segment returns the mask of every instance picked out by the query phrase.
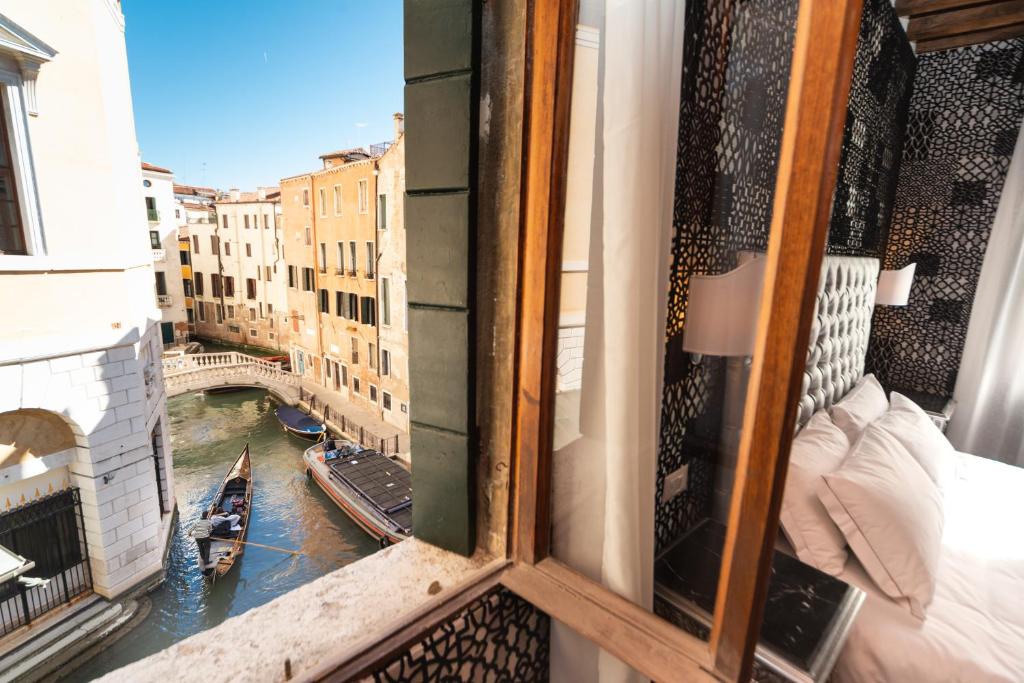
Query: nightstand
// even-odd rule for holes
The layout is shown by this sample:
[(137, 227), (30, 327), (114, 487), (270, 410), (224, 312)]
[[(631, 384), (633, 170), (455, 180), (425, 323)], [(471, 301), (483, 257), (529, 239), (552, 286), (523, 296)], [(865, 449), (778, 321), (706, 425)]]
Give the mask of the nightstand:
[(944, 434), (954, 413), (957, 404), (954, 400), (950, 399), (941, 410), (929, 410), (925, 409), (925, 412), (939, 428)]
[[(827, 679), (849, 634), (849, 630), (865, 598), (863, 591), (783, 553), (775, 551), (759, 643), (756, 649), (753, 679), (757, 681), (791, 681), (805, 683), (818, 683)], [(716, 594), (725, 534), (725, 526), (709, 518), (698, 525), (657, 558), (655, 565), (655, 613), (696, 636), (708, 639)]]
[(904, 389), (894, 389), (914, 401), (932, 420), (941, 431), (945, 432), (956, 408), (956, 403), (953, 399)]

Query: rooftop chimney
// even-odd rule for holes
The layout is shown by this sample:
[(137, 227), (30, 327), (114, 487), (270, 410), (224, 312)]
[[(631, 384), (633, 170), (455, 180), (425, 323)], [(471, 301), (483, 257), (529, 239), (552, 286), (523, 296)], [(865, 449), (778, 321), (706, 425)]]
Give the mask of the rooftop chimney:
[(230, 200), (236, 202), (240, 200), (240, 190), (236, 188), (231, 188), (229, 191)]
[(393, 114), (394, 125), (395, 141), (403, 134), (404, 130), (404, 116), (401, 112)]
[(266, 188), (262, 187), (257, 187), (257, 199), (260, 201), (266, 201)]

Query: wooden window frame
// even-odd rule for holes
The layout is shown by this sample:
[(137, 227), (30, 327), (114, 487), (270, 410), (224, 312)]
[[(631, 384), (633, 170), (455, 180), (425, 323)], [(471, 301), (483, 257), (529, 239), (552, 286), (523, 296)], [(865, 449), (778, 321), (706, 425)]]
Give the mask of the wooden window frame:
[[(526, 99), (517, 332), (510, 555), (513, 565), (501, 576), (504, 585), (654, 680), (706, 679), (749, 680), (761, 621), (805, 356), (837, 169), (863, 0), (801, 0), (797, 21), (756, 345), (747, 396), (738, 462), (710, 642), (697, 639), (549, 556), (551, 452), (554, 411), (555, 355), (563, 229), (574, 36), (578, 0), (534, 0), (528, 14)], [(771, 476), (747, 476), (753, 471)]]

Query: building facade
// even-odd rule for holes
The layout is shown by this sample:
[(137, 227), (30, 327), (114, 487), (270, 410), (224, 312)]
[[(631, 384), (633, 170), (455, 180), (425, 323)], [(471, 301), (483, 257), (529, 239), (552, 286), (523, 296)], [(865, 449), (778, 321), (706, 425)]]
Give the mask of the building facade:
[(280, 181), (287, 250), (288, 302), (293, 370), (404, 431), (408, 429), (408, 349), (405, 302), (404, 158), (401, 114), (395, 117), (396, 141), (366, 150), (359, 148), (321, 155), (322, 169)]
[(141, 224), (147, 225), (153, 263), (158, 306), (161, 312), (160, 332), (162, 345), (171, 345), (187, 341), (189, 333), (188, 307), (185, 298), (191, 296), (191, 282), (183, 277), (182, 266), (187, 266), (188, 256), (181, 256), (178, 235), (178, 223), (181, 210), (173, 195), (173, 173), (168, 169), (142, 162), (142, 171), (146, 222)]
[(189, 203), (194, 222), (188, 223), (195, 305), (196, 334), (203, 338), (279, 350), (288, 348), (288, 332), (284, 324), (287, 296), (285, 290), (287, 273), (284, 263), (284, 250), (280, 214), (280, 191), (276, 188), (260, 188), (255, 192), (232, 191), (218, 197), (210, 205)]
[[(61, 579), (29, 591), (50, 591), (44, 598), (53, 607), (89, 590), (111, 598), (161, 574), (174, 504), (168, 421), (161, 367), (161, 310), (158, 306), (148, 216), (143, 215), (146, 193), (136, 142), (120, 3), (109, 0), (58, 3), (12, 0), (4, 4), (0, 24), (6, 37), (0, 46), (0, 97), (7, 154), (3, 165), (5, 216), (0, 242), (0, 316), (11, 323), (0, 328), (0, 542), (36, 562), (35, 577)], [(17, 608), (4, 605), (4, 630), (20, 617)], [(104, 211), (81, 211), (103, 196)]]

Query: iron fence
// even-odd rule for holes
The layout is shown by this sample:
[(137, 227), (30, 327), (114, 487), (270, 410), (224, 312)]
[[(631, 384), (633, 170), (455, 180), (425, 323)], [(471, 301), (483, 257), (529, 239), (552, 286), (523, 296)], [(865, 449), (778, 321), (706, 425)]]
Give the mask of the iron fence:
[(388, 437), (382, 437), (370, 432), (366, 428), (324, 402), (317, 399), (316, 395), (299, 386), (300, 400), (306, 401), (309, 406), (310, 413), (320, 410), (324, 422), (330, 421), (339, 428), (343, 435), (351, 437), (364, 447), (375, 450), (385, 455), (393, 455), (399, 452), (399, 434)]
[(92, 578), (79, 489), (71, 488), (47, 496), (9, 511), (0, 515), (0, 544), (35, 563), (35, 567), (27, 573), (29, 577), (49, 580), (43, 585), (28, 587), (18, 581), (10, 581), (0, 586), (0, 636), (5, 635), (80, 595), (91, 592)]

